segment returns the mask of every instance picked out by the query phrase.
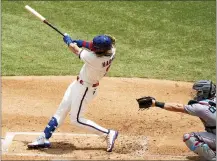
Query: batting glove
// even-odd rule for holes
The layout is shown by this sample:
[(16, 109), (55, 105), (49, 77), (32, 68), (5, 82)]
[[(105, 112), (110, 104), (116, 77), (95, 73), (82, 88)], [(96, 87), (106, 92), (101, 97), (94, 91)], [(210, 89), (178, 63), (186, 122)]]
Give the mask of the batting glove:
[(73, 41), (70, 36), (66, 33), (65, 32), (63, 39), (65, 43), (69, 46), (70, 43), (73, 43)]

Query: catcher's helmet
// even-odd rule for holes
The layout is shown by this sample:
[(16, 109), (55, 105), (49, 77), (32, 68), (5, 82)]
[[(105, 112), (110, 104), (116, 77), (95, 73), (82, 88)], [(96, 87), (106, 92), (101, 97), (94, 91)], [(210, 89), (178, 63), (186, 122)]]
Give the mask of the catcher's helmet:
[(105, 35), (99, 35), (93, 38), (93, 47), (96, 51), (97, 50), (103, 51), (110, 50), (112, 46), (112, 42), (111, 38)]
[(203, 100), (204, 99), (209, 99), (214, 97), (216, 93), (216, 85), (211, 82), (213, 81), (207, 80), (201, 80), (199, 81), (195, 83), (194, 82), (193, 89), (197, 91), (197, 93), (194, 99), (194, 100), (199, 101)]

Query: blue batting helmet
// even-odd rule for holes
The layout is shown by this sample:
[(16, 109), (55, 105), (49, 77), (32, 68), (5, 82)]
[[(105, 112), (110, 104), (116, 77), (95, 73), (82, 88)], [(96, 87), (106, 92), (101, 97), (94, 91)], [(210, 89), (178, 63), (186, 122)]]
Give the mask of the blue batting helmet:
[(111, 38), (107, 37), (109, 36), (103, 35), (99, 35), (93, 38), (93, 48), (97, 50), (110, 50), (112, 46), (112, 42)]

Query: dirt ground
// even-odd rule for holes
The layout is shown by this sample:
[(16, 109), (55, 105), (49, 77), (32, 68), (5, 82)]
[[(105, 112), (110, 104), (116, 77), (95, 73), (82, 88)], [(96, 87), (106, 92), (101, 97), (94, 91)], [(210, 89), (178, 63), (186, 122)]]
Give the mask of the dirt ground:
[[(103, 137), (60, 137), (55, 136), (51, 139), (52, 145), (52, 149), (32, 150), (28, 150), (25, 145), (37, 136), (31, 136), (17, 135), (10, 146), (8, 152), (2, 155), (2, 159), (20, 159), (24, 160), (47, 159), (51, 160), (56, 159), (99, 159), (103, 160), (112, 159), (120, 159), (179, 160), (198, 160), (198, 157), (188, 150), (182, 140), (183, 133), (198, 131), (203, 131), (203, 126), (198, 118), (185, 114), (170, 112), (156, 107), (143, 111), (138, 111), (138, 105), (135, 99), (142, 96), (149, 95), (153, 96), (162, 101), (176, 102), (186, 104), (192, 97), (192, 83), (173, 81), (134, 78), (111, 78), (105, 77), (100, 83), (98, 95), (96, 99), (90, 104), (85, 116), (106, 128), (110, 128), (118, 130), (120, 134), (116, 142), (115, 147), (112, 153), (105, 152), (106, 144)], [(2, 137), (4, 138), (7, 132), (39, 132), (43, 131), (49, 120), (56, 110), (62, 98), (67, 87), (76, 78), (71, 76), (59, 77), (55, 76), (30, 77), (2, 77)], [(91, 133), (71, 124), (68, 115), (63, 125), (57, 129), (57, 133)]]

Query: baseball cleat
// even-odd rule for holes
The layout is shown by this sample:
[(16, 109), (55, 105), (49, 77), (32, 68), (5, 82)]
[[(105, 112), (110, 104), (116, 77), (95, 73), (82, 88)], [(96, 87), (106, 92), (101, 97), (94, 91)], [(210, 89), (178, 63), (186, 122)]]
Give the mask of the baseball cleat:
[(41, 148), (47, 148), (51, 147), (51, 144), (48, 139), (47, 139), (43, 136), (39, 136), (36, 140), (31, 143), (30, 143), (26, 146), (28, 146), (28, 148), (33, 149), (36, 148), (34, 149)]
[(112, 152), (112, 150), (114, 146), (115, 140), (116, 140), (118, 136), (118, 132), (113, 130), (110, 130), (108, 135), (107, 136), (107, 152)]

